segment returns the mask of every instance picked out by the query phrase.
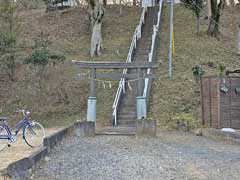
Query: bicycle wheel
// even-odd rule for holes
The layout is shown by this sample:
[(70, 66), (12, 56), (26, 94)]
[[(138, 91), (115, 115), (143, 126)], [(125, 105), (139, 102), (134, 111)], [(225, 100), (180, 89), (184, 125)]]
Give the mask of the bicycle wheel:
[[(7, 146), (9, 141), (8, 139), (0, 139), (0, 151), (4, 150)], [(0, 125), (0, 136), (4, 136), (8, 135), (7, 131), (4, 127)]]
[(45, 132), (44, 128), (40, 123), (33, 121), (32, 121), (30, 125), (26, 126), (23, 132), (23, 137), (26, 143), (31, 147), (37, 147), (42, 145), (43, 143), (43, 141), (45, 137)]

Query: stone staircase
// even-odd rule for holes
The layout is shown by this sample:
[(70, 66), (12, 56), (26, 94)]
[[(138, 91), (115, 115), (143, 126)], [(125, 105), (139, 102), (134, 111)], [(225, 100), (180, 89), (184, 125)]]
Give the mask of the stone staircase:
[[(96, 133), (98, 135), (136, 135), (136, 122), (137, 118), (136, 105), (136, 98), (138, 95), (138, 81), (129, 79), (126, 79), (126, 81), (130, 81), (130, 83), (125, 83), (126, 91), (122, 96), (119, 102), (118, 113), (117, 126), (111, 126), (107, 127), (97, 128)], [(132, 60), (134, 62), (144, 62), (142, 61), (149, 62), (149, 54), (151, 50), (152, 39), (153, 29), (153, 25), (156, 25), (158, 16), (157, 17), (159, 7), (148, 7), (147, 12), (145, 18), (145, 23), (142, 28), (142, 38), (138, 39), (137, 46), (133, 53)], [(137, 70), (132, 69), (128, 71), (128, 74), (138, 74)], [(143, 94), (141, 91), (141, 96)], [(143, 87), (142, 90), (143, 92)]]
[[(136, 117), (136, 98), (138, 94), (138, 90), (137, 81), (134, 81), (129, 83), (130, 85), (130, 89), (126, 83), (126, 92), (123, 96), (121, 100), (119, 105), (118, 118), (118, 126), (127, 127), (134, 127), (137, 115)], [(157, 19), (158, 7), (149, 7), (146, 16), (145, 23), (142, 30), (142, 38), (138, 41), (136, 50), (135, 51), (133, 57), (133, 62), (146, 61), (144, 62), (148, 61), (148, 55), (151, 49), (152, 40), (153, 26), (157, 23)], [(137, 70), (129, 70), (129, 74), (137, 74)]]

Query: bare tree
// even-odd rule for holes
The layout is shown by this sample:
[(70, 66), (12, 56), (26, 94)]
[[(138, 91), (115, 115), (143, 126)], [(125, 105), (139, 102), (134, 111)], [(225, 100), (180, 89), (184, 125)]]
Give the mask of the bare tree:
[(90, 53), (91, 57), (96, 56), (94, 55), (100, 56), (101, 54), (101, 50), (103, 46), (102, 43), (102, 36), (101, 32), (102, 26), (102, 22), (105, 12), (106, 1), (102, 0), (88, 0), (89, 8), (89, 17), (91, 24), (92, 33), (91, 44), (91, 48)]
[(196, 22), (197, 32), (197, 36), (199, 36), (200, 28), (200, 16), (203, 6), (203, 0), (181, 0), (184, 4), (186, 8), (190, 9), (196, 16)]

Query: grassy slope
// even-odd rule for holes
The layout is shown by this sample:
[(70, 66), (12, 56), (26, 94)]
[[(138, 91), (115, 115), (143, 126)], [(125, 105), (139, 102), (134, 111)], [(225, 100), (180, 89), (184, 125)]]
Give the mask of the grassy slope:
[[(66, 62), (55, 67), (47, 67), (46, 72), (46, 77), (43, 81), (43, 87), (40, 91), (37, 82), (37, 78), (28, 66), (19, 65), (17, 72), (17, 77), (10, 90), (7, 95), (7, 101), (1, 107), (4, 115), (11, 115), (14, 110), (20, 108), (28, 108), (33, 109), (35, 119), (41, 120), (44, 125), (49, 126), (61, 126), (69, 123), (77, 119), (82, 119), (86, 114), (86, 106), (89, 89), (89, 85), (88, 81), (77, 81), (74, 79), (77, 72), (70, 63), (72, 59), (82, 60), (125, 61), (133, 33), (137, 24), (138, 24), (141, 10), (139, 7), (123, 7), (123, 15), (119, 16), (119, 6), (106, 6), (106, 15), (103, 21), (103, 53), (102, 57), (90, 59), (89, 54), (90, 41), (91, 37), (88, 18), (86, 14), (82, 8), (77, 8), (62, 12), (53, 12), (46, 14), (44, 9), (29, 10), (20, 12), (21, 26), (21, 35), (19, 35), (19, 39), (24, 47), (20, 59), (24, 59), (31, 51), (31, 46), (38, 35), (42, 32), (49, 35), (49, 38), (52, 43), (49, 47), (54, 51), (58, 51), (63, 53), (67, 58)], [(110, 122), (111, 114), (111, 109), (114, 97), (116, 92), (117, 82), (112, 84), (113, 88), (109, 88), (109, 84), (106, 84), (106, 89), (103, 88), (103, 83), (99, 82), (97, 92), (98, 104), (98, 121)]]
[[(160, 35), (160, 45), (158, 53), (158, 59), (163, 60), (163, 63), (157, 72), (160, 76), (160, 81), (155, 81), (150, 106), (150, 117), (158, 120), (159, 126), (163, 127), (174, 128), (178, 119), (188, 119), (196, 125), (199, 120), (200, 122), (200, 95), (199, 86), (194, 80), (191, 69), (196, 65), (200, 64), (206, 72), (205, 75), (218, 75), (219, 73), (218, 68), (220, 64), (224, 64), (228, 69), (239, 68), (240, 66), (239, 56), (236, 56), (236, 30), (234, 26), (234, 22), (236, 25), (236, 18), (231, 18), (231, 11), (227, 8), (221, 20), (221, 24), (220, 28), (221, 34), (220, 40), (206, 36), (207, 24), (207, 20), (201, 19), (201, 31), (199, 39), (196, 35), (195, 19), (190, 11), (179, 5), (175, 5), (175, 9), (174, 22), (175, 38), (176, 54), (173, 59), (173, 74), (172, 81), (168, 80), (168, 51), (169, 33), (168, 29), (169, 25), (169, 8), (165, 7), (162, 27)], [(208, 64), (213, 64), (213, 67), (209, 67)]]

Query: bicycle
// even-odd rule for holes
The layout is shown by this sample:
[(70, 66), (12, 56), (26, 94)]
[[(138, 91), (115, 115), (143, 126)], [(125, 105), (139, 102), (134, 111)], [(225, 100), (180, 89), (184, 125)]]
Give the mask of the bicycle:
[[(17, 141), (17, 137), (21, 129), (22, 129), (22, 136), (26, 144), (31, 147), (36, 147), (41, 146), (45, 137), (45, 131), (43, 126), (39, 123), (35, 121), (30, 120), (30, 111), (23, 110), (19, 110), (16, 112), (22, 112), (23, 114), (23, 119), (18, 122), (15, 126), (15, 127), (11, 129), (6, 122), (10, 119), (6, 117), (0, 117), (0, 151), (4, 150), (7, 146), (10, 147), (10, 143), (16, 142)], [(13, 133), (14, 132), (11, 130), (14, 130), (16, 131)]]

